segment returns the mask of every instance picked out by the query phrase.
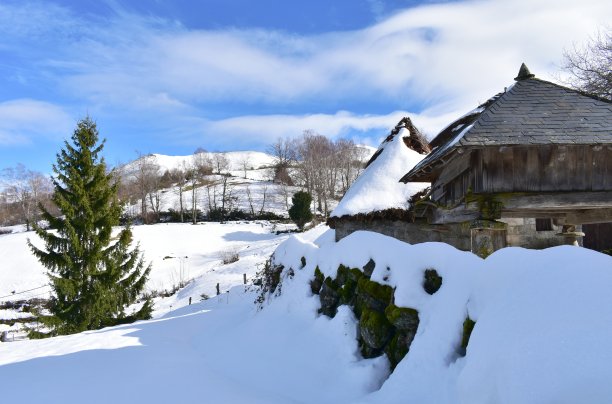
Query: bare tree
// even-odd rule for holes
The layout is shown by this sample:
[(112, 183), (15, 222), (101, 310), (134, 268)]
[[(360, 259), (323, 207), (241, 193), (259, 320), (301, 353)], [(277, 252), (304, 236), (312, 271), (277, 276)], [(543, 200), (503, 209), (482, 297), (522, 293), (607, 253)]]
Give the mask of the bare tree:
[(268, 190), (268, 186), (266, 185), (264, 185), (262, 189), (262, 199), (261, 206), (259, 210), (259, 213), (260, 217), (264, 213), (267, 200)]
[(608, 29), (602, 29), (583, 46), (578, 46), (574, 45), (571, 49), (565, 51), (563, 69), (570, 73), (570, 78), (565, 82), (574, 88), (612, 101), (612, 30)]
[(251, 166), (251, 159), (249, 155), (245, 153), (241, 158), (239, 162), (243, 172), (243, 175), (244, 179), (247, 179), (247, 170), (252, 167)]
[(221, 210), (224, 215), (229, 212), (233, 210), (239, 198), (234, 194), (234, 188), (230, 180), (230, 175), (223, 175), (221, 182)]
[(4, 169), (2, 173), (3, 183), (5, 190), (5, 194), (4, 199), (9, 203), (14, 204), (17, 208), (19, 221), (25, 224), (28, 232), (33, 221), (37, 221), (39, 217), (39, 205), (50, 198), (52, 191), (52, 184), (49, 178), (38, 172), (29, 170), (22, 164), (18, 164), (16, 167)]
[(343, 196), (350, 186), (356, 179), (363, 169), (367, 157), (367, 153), (365, 149), (354, 144), (353, 140), (339, 139), (336, 143), (336, 162), (338, 166), (340, 181), (340, 192)]
[(144, 155), (138, 153), (139, 157), (134, 164), (134, 169), (132, 175), (134, 186), (141, 204), (141, 216), (144, 223), (149, 223), (150, 219), (148, 210), (147, 201), (148, 199), (155, 215), (159, 215), (159, 206), (161, 202), (161, 195), (155, 195), (159, 190), (160, 176), (160, 167), (157, 162), (155, 155)]
[(325, 214), (328, 214), (328, 198), (333, 196), (333, 192), (337, 176), (337, 172), (334, 155), (335, 151), (335, 146), (328, 138), (310, 131), (305, 131), (297, 147), (299, 159), (298, 171), (304, 187), (314, 198), (317, 209)]
[(285, 203), (285, 207), (288, 213), (290, 206), (290, 202), (292, 195), (290, 188), (287, 184), (280, 184), (280, 192), (283, 198)]
[(180, 168), (175, 168), (170, 171), (170, 177), (173, 182), (174, 186), (174, 193), (178, 196), (179, 208), (179, 214), (181, 223), (185, 222), (184, 221), (184, 195), (188, 181), (187, 176), (188, 167), (186, 163), (187, 162), (183, 162)]
[(268, 148), (268, 152), (275, 158), (274, 167), (274, 171), (272, 180), (276, 183), (291, 185), (293, 185), (293, 181), (289, 173), (289, 169), (296, 160), (298, 152), (297, 151), (297, 142), (293, 140), (285, 138), (279, 138)]
[(215, 172), (220, 175), (221, 174), (227, 172), (230, 168), (230, 163), (228, 159), (225, 154), (226, 153), (214, 153), (213, 156), (212, 160)]
[(255, 213), (254, 208), (252, 194), (249, 185), (247, 185), (245, 189), (245, 192), (247, 196), (247, 200), (249, 205), (250, 212), (254, 217)]

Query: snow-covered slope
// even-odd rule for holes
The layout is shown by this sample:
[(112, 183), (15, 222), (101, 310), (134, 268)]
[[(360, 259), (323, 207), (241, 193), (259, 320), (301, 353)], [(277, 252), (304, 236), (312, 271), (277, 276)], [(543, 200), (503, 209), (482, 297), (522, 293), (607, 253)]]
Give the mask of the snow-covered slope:
[[(249, 170), (255, 170), (264, 167), (269, 167), (274, 164), (274, 157), (266, 153), (253, 151), (233, 151), (231, 152), (225, 152), (221, 153), (209, 152), (204, 153), (208, 158), (213, 159), (216, 154), (221, 154), (229, 161), (229, 171), (239, 171), (243, 170), (243, 164), (246, 164)], [(185, 165), (191, 164), (193, 160), (193, 155), (181, 156), (171, 156), (159, 154), (153, 154), (154, 160), (160, 167), (162, 172), (177, 168), (181, 168)], [(125, 166), (124, 171), (129, 173), (135, 166), (135, 162), (130, 162)]]
[(399, 179), (421, 160), (424, 156), (408, 148), (401, 139), (405, 136), (410, 136), (408, 129), (403, 128), (391, 140), (383, 142), (377, 151), (378, 155), (354, 182), (332, 213), (332, 217), (340, 217), (344, 215), (354, 215), (360, 213), (366, 213), (393, 208), (407, 208), (410, 196), (428, 186), (428, 183), (412, 183), (406, 184), (400, 183)]
[[(177, 309), (207, 281), (205, 274), (175, 296), (174, 310), (160, 319), (65, 337), (0, 344), (0, 379), (7, 387), (1, 393), (7, 402), (116, 403), (216, 402), (231, 403), (525, 403), (608, 403), (612, 394), (612, 350), (608, 348), (612, 335), (611, 257), (580, 248), (566, 246), (537, 251), (514, 248), (502, 249), (484, 260), (441, 243), (407, 244), (376, 233), (356, 232), (336, 243), (332, 232), (318, 226), (314, 231), (288, 239), (276, 250), (275, 261), (284, 265), (281, 296), (270, 299), (259, 312), (253, 302), (257, 294), (239, 285), (218, 297)], [(317, 314), (319, 297), (311, 294), (309, 282), (313, 279), (315, 267), (333, 277), (339, 264), (360, 268), (372, 258), (376, 264), (371, 279), (395, 287), (395, 304), (418, 309), (420, 324), (408, 354), (390, 375), (386, 358), (363, 359), (358, 352), (356, 319), (348, 306), (341, 306), (333, 319)], [(423, 270), (434, 267), (443, 278), (442, 288), (430, 296), (422, 288)], [(457, 354), (464, 319), (468, 316), (476, 321), (464, 358)], [(207, 240), (203, 234), (200, 247), (195, 241), (186, 247), (194, 257)], [(263, 237), (253, 230), (232, 236), (242, 239)]]
[[(140, 244), (145, 260), (153, 265), (147, 286), (148, 291), (164, 291), (196, 278), (201, 278), (197, 294), (194, 299), (202, 293), (212, 296), (215, 292), (216, 282), (224, 290), (241, 283), (245, 272), (250, 279), (279, 243), (289, 236), (285, 235), (276, 235), (271, 232), (294, 227), (290, 225), (275, 225), (265, 221), (251, 222), (205, 223), (196, 225), (175, 223), (132, 227), (134, 240)], [(31, 253), (26, 242), (29, 237), (35, 245), (43, 246), (39, 238), (32, 232), (22, 232), (0, 236), (0, 256), (4, 257), (0, 270), (0, 297), (7, 296), (3, 300), (28, 299), (35, 297), (48, 297), (50, 290), (46, 270)], [(240, 260), (236, 264), (222, 265), (223, 255), (231, 252), (238, 252)], [(35, 290), (13, 296), (12, 292), (22, 292), (31, 289)]]

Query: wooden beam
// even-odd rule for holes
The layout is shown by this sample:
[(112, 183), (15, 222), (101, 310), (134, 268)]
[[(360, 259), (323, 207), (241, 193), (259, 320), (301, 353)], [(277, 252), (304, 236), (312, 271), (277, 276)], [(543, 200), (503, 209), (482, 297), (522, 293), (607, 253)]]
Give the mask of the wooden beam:
[(570, 224), (588, 224), (608, 222), (612, 221), (612, 209), (598, 209), (594, 210), (576, 211), (567, 215), (565, 221)]
[[(564, 223), (575, 224), (585, 224), (612, 221), (612, 191), (604, 191), (602, 192), (545, 193), (476, 194), (482, 195), (502, 203), (501, 216), (511, 218), (554, 218)], [(476, 202), (469, 202), (456, 207), (447, 209), (438, 207), (434, 209), (431, 219), (431, 224), (457, 223), (477, 219), (481, 216)]]
[(436, 224), (457, 223), (474, 220), (480, 218), (480, 213), (477, 208), (476, 204), (472, 203), (468, 206), (464, 205), (455, 208), (449, 209), (437, 208), (433, 210), (433, 214), (431, 220), (431, 224)]
[(552, 192), (544, 193), (519, 193), (497, 194), (489, 194), (503, 204), (503, 210), (526, 210), (547, 209), (565, 211), (569, 211), (577, 209), (585, 209), (612, 208), (612, 191), (604, 191), (600, 192), (566, 192), (556, 193)]

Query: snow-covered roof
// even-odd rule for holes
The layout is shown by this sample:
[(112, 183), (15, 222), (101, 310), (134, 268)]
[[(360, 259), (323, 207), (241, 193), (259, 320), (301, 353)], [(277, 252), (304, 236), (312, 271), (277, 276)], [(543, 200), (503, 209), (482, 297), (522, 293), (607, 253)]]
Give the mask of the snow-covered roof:
[(398, 181), (404, 174), (425, 157), (407, 146), (407, 142), (404, 138), (416, 137), (417, 133), (411, 134), (416, 131), (409, 119), (401, 121), (399, 126), (382, 143), (370, 161), (365, 169), (349, 189), (332, 213), (330, 217), (341, 217), (347, 215), (355, 215), (361, 213), (368, 213), (396, 208), (404, 209), (409, 207), (408, 201), (411, 196), (429, 185), (429, 183), (417, 183), (403, 184)]

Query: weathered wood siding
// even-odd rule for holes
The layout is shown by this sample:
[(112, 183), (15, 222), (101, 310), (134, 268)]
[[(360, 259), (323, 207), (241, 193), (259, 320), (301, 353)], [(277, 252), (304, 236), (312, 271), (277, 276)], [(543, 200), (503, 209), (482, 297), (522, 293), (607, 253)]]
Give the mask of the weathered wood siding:
[(522, 146), (485, 148), (473, 151), (476, 165), (472, 167), (474, 174), (473, 189), (475, 193), (504, 192), (554, 192), (577, 191), (595, 191), (612, 190), (612, 148), (607, 146), (578, 145), (574, 146), (554, 145), (544, 145), (542, 146)]
[(600, 223), (583, 225), (582, 228), (585, 234), (584, 241), (584, 247), (599, 251), (608, 249), (612, 249), (612, 222), (607, 223)]
[(574, 145), (547, 145), (533, 146), (509, 146), (484, 148), (467, 151), (454, 159), (443, 169), (433, 185), (433, 199), (447, 206), (460, 202), (470, 188), (475, 193), (522, 192), (535, 192), (608, 191), (612, 190), (612, 146)]

